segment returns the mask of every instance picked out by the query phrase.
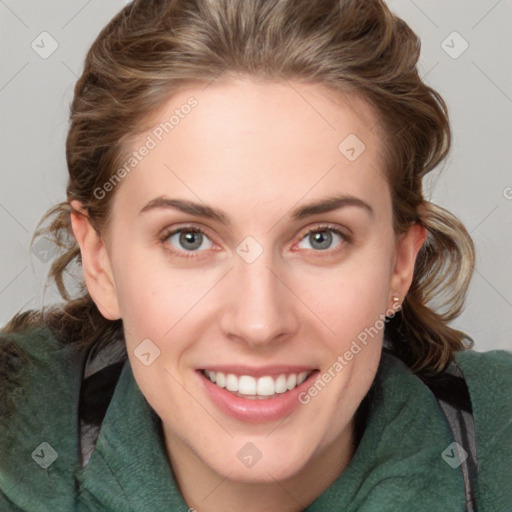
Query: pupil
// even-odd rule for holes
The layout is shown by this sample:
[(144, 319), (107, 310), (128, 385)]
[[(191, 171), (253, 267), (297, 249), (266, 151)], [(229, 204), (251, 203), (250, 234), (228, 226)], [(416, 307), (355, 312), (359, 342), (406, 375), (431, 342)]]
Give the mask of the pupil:
[(313, 244), (319, 242), (320, 246), (315, 247), (321, 250), (325, 250), (329, 247), (332, 240), (332, 234), (328, 231), (318, 231), (320, 232), (313, 233), (312, 236), (313, 236), (312, 241), (314, 243), (310, 244), (314, 247), (316, 246)]
[(181, 233), (180, 238), (180, 242), (185, 248), (190, 249), (196, 249), (200, 246), (202, 241), (201, 234), (197, 232), (188, 231)]

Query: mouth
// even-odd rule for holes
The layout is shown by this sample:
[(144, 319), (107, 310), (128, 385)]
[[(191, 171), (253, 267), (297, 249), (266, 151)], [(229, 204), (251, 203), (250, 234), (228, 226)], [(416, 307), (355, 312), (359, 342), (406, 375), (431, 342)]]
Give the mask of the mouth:
[(239, 375), (217, 371), (202, 370), (203, 375), (219, 388), (224, 389), (242, 398), (251, 399), (270, 399), (294, 389), (298, 387), (308, 379), (314, 370), (305, 371), (298, 373), (282, 373), (277, 376), (267, 375), (259, 377), (248, 375)]
[(291, 414), (301, 403), (298, 396), (311, 385), (315, 378), (319, 374), (319, 370), (304, 367), (290, 368), (281, 367), (253, 370), (246, 368), (213, 368), (196, 370), (198, 375), (209, 399), (220, 412), (240, 421), (252, 423), (261, 423), (279, 420)]

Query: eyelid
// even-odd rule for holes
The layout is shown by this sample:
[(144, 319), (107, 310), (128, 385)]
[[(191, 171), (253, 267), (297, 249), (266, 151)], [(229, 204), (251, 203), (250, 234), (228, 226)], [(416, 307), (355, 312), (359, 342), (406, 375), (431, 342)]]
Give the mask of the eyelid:
[(167, 239), (171, 236), (181, 231), (194, 231), (199, 232), (206, 236), (213, 242), (212, 236), (208, 227), (202, 225), (198, 226), (190, 223), (174, 225), (171, 227), (167, 227), (162, 230), (158, 236), (159, 239)]
[(343, 236), (348, 239), (351, 235), (345, 231), (351, 231), (347, 228), (344, 228), (336, 224), (318, 222), (313, 225), (309, 227), (305, 228), (305, 229), (301, 236), (301, 239), (312, 232), (327, 230), (325, 231), (331, 230), (337, 232)]

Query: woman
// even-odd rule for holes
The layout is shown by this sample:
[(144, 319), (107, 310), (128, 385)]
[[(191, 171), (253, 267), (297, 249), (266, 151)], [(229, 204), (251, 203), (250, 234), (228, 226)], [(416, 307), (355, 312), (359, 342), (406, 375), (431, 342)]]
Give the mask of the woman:
[[(512, 510), (509, 462), (512, 453), (511, 352), (474, 353), (469, 336), (448, 326), (461, 311), (474, 264), (471, 236), (453, 215), (422, 198), (422, 178), (446, 157), (451, 143), (447, 111), (442, 98), (420, 80), (416, 67), (420, 46), (416, 35), (379, 0), (133, 1), (114, 18), (93, 43), (75, 89), (67, 147), (69, 178), (66, 200), (46, 215), (50, 223), (37, 234), (51, 237), (63, 251), (50, 270), (65, 301), (62, 306), (16, 315), (2, 333), (1, 501), (2, 510), (86, 510), (309, 511)], [(79, 287), (76, 297), (69, 294), (64, 279), (74, 271)]]

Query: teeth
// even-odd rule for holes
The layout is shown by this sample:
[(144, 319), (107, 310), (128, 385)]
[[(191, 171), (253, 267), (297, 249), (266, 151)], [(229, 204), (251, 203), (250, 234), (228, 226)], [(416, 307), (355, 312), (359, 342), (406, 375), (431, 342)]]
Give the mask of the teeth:
[(235, 392), (239, 391), (239, 384), (238, 380), (236, 376), (232, 374), (228, 374), (225, 379), (226, 385), (226, 390)]
[(285, 375), (280, 375), (275, 381), (275, 392), (278, 393), (283, 393), (287, 391), (288, 390), (287, 385), (287, 379)]
[(267, 376), (258, 379), (257, 383), (256, 392), (259, 396), (271, 396), (275, 394), (275, 383), (273, 377)]
[(308, 375), (308, 372), (303, 372), (299, 374), (297, 378), (297, 385), (299, 385), (303, 383), (306, 379)]
[(258, 393), (256, 393), (257, 387), (257, 383), (255, 378), (250, 376), (243, 375), (238, 379), (239, 383), (239, 390), (238, 390), (241, 394), (248, 395), (254, 395)]
[(237, 376), (233, 374), (225, 374), (221, 372), (208, 371), (204, 370), (204, 375), (212, 382), (221, 388), (225, 388), (229, 391), (251, 398), (258, 396), (263, 397), (268, 397), (284, 393), (293, 389), (303, 383), (309, 376), (313, 372), (309, 371), (287, 375), (282, 374), (275, 378), (268, 376), (257, 378), (247, 375)]
[(226, 387), (226, 378), (224, 374), (220, 372), (216, 372), (216, 383), (219, 387), (223, 388)]
[(296, 374), (292, 374), (288, 376), (287, 381), (287, 389), (290, 390), (294, 389), (296, 387), (297, 383), (297, 376)]

